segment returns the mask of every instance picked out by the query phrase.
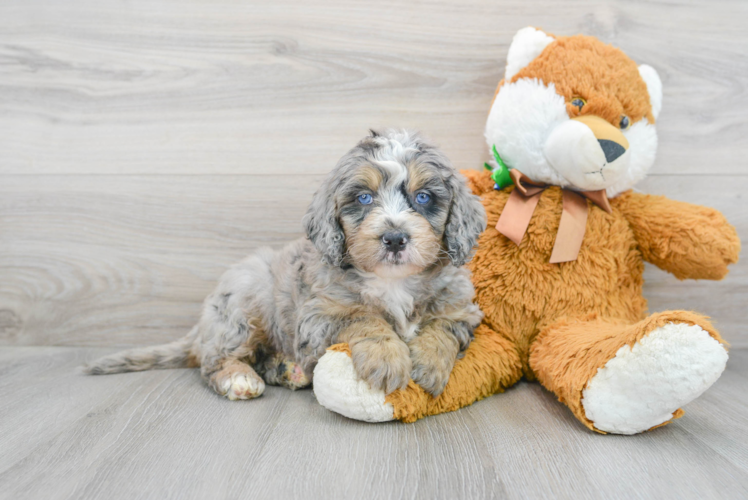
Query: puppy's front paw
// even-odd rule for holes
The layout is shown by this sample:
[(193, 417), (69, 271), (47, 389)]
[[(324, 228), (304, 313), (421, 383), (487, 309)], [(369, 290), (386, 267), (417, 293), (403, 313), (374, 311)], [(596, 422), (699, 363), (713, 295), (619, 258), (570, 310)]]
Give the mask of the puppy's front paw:
[(424, 389), (435, 397), (442, 393), (448, 381), (456, 360), (459, 349), (459, 344), (453, 336), (447, 335), (434, 335), (426, 334), (414, 338), (409, 345), (413, 368), (411, 374), (412, 379)]
[(398, 338), (386, 336), (369, 336), (350, 342), (353, 365), (359, 377), (368, 382), (372, 389), (379, 389), (388, 394), (396, 390), (405, 388), (409, 382), (412, 366), (408, 346)]

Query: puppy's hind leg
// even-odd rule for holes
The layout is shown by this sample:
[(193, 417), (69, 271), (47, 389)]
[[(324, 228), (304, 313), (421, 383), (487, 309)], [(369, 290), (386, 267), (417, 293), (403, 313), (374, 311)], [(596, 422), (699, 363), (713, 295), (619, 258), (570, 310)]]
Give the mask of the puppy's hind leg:
[(232, 304), (230, 293), (211, 296), (207, 301), (200, 321), (201, 337), (201, 375), (218, 394), (233, 400), (258, 398), (264, 392), (265, 383), (248, 363), (254, 361), (255, 351), (265, 337), (261, 329), (254, 325), (259, 323), (258, 319), (248, 320), (239, 304)]
[(263, 380), (247, 362), (252, 359), (252, 350), (250, 346), (250, 335), (246, 335), (245, 341), (240, 345), (233, 348), (217, 350), (211, 346), (206, 350), (204, 345), (201, 368), (201, 374), (215, 392), (231, 400), (244, 399), (252, 399), (260, 396), (264, 392), (265, 384)]
[(248, 399), (252, 399), (260, 396), (264, 392), (265, 384), (262, 378), (245, 362), (235, 359), (226, 359), (221, 364), (221, 369), (212, 373), (208, 378), (209, 385), (219, 394), (226, 396), (229, 400)]

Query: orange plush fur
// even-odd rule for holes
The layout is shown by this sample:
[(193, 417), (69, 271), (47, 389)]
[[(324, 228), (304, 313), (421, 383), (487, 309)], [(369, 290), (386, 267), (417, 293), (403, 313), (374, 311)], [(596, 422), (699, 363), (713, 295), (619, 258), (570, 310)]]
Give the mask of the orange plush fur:
[[(481, 196), (488, 218), (488, 228), (481, 237), (475, 257), (470, 263), (477, 301), (486, 316), (464, 358), (457, 362), (445, 391), (435, 399), (411, 381), (407, 389), (389, 394), (385, 400), (393, 405), (395, 418), (409, 422), (428, 415), (454, 410), (509, 387), (522, 378), (537, 380), (565, 403), (585, 426), (600, 432), (586, 416), (581, 401), (588, 382), (624, 346), (632, 346), (658, 327), (670, 322), (698, 325), (720, 343), (724, 342), (705, 316), (690, 311), (668, 311), (647, 316), (647, 304), (642, 294), (644, 261), (650, 262), (680, 278), (722, 279), (727, 272), (727, 264), (736, 262), (741, 244), (734, 229), (717, 210), (630, 191), (611, 199), (610, 215), (588, 200), (589, 214), (582, 246), (576, 261), (554, 264), (549, 262), (562, 211), (560, 187), (550, 187), (543, 192), (519, 247), (494, 228), (514, 186), (495, 191), (489, 172), (465, 171), (472, 190)], [(569, 117), (592, 113), (617, 126), (622, 114), (635, 122), (642, 119), (655, 123), (646, 88), (635, 63), (619, 50), (586, 36), (559, 38), (509, 80), (535, 78), (552, 83), (568, 103), (579, 96), (587, 102), (582, 111), (567, 103)], [(678, 418), (683, 411), (673, 410), (673, 418)]]

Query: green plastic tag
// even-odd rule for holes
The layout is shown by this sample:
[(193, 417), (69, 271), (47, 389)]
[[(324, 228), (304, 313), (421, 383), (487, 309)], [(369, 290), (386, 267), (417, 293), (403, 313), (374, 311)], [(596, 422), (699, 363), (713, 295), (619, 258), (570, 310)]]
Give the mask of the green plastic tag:
[(507, 186), (512, 185), (513, 181), (509, 173), (509, 168), (501, 158), (497, 150), (495, 145), (493, 145), (492, 150), (495, 160), (498, 166), (497, 168), (493, 168), (487, 163), (483, 164), (485, 168), (492, 171), (491, 178), (496, 183), (495, 189), (502, 189)]

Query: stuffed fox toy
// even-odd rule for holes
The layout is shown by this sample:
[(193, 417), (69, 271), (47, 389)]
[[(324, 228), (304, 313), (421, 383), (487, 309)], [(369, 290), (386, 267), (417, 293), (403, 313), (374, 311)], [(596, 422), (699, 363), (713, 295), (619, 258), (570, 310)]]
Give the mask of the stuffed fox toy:
[(707, 390), (724, 371), (728, 357), (726, 343), (705, 316), (694, 312), (675, 310), (648, 315), (642, 292), (644, 260), (680, 278), (721, 280), (738, 257), (741, 244), (734, 229), (717, 210), (631, 191), (632, 186), (644, 178), (654, 161), (657, 143), (655, 121), (662, 107), (662, 85), (654, 68), (636, 64), (621, 51), (588, 36), (554, 37), (532, 27), (518, 31), (509, 49), (504, 79), (498, 85), (484, 132), (493, 158), (490, 172), (464, 171), (474, 192), (481, 195), (489, 223), (470, 264), (477, 301), (485, 317), (463, 359), (457, 362), (444, 392), (434, 399), (412, 381), (406, 389), (387, 394), (373, 390), (354, 373), (347, 345), (332, 346), (315, 369), (314, 391), (321, 404), (348, 417), (369, 421), (399, 420), (410, 422), (427, 415), (451, 411), (508, 388), (522, 378), (536, 380), (558, 397), (586, 427), (602, 433), (633, 434), (661, 426), (682, 415), (681, 407)]

